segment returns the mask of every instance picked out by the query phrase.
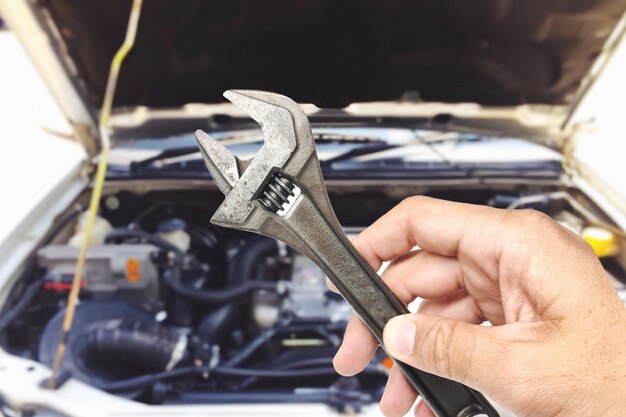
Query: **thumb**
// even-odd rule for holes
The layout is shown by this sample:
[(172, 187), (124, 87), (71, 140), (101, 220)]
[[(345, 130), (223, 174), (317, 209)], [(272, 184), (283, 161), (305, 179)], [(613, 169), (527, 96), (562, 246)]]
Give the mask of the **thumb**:
[(489, 391), (493, 382), (498, 380), (497, 375), (503, 371), (507, 348), (505, 341), (499, 328), (474, 325), (447, 318), (418, 313), (394, 317), (385, 325), (383, 337), (386, 352), (396, 359), (421, 370), (466, 384), (480, 390)]

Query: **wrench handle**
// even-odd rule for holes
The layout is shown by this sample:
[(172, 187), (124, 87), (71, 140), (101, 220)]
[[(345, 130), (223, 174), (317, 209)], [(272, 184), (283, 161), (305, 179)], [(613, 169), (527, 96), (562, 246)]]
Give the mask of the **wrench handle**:
[[(382, 337), (385, 324), (394, 316), (409, 313), (408, 309), (395, 295), (377, 274), (355, 249), (335, 219), (329, 221), (321, 212), (313, 200), (304, 193), (299, 197), (301, 201), (294, 205), (293, 209), (283, 217), (281, 222), (288, 228), (293, 236), (297, 237), (297, 242), (288, 242), (307, 255), (322, 269), (370, 330), (380, 344), (384, 349)], [(482, 394), (460, 383), (419, 370), (403, 363), (394, 361), (420, 395), (438, 417), (467, 417), (476, 416), (499, 417), (498, 413)]]

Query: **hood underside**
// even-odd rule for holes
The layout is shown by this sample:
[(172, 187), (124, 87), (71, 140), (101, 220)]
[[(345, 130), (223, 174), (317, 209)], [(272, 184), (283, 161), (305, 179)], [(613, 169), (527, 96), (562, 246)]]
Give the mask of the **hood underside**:
[[(401, 99), (450, 102), (474, 102), (486, 105), (553, 104), (566, 105), (572, 102), (584, 79), (626, 9), (626, 0), (571, 0), (375, 1), (371, 0), (329, 1), (310, 0), (302, 1), (277, 0), (262, 2), (249, 0), (175, 1), (144, 1), (136, 45), (123, 65), (115, 102), (116, 106), (170, 107), (196, 102), (208, 103), (223, 102), (222, 91), (231, 88), (249, 88), (280, 92), (299, 102), (313, 103), (320, 107), (344, 107), (350, 103)], [(123, 39), (131, 0), (86, 1), (80, 0), (42, 0), (42, 21), (60, 36), (63, 51), (76, 71), (76, 82), (91, 107), (97, 109), (102, 101), (110, 61)]]

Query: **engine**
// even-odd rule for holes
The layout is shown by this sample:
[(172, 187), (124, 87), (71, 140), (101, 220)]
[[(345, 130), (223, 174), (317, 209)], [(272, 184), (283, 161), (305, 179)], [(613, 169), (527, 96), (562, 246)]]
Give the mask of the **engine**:
[[(301, 396), (327, 396), (324, 401), (342, 409), (373, 401), (381, 394), (386, 378), (383, 355), (361, 377), (341, 378), (332, 369), (332, 360), (353, 309), (339, 296), (328, 290), (324, 273), (310, 260), (281, 243), (269, 238), (214, 230), (212, 226), (192, 227), (184, 219), (173, 217), (146, 223), (154, 225), (151, 231), (134, 223), (126, 227), (106, 227), (99, 241), (90, 246), (83, 273), (80, 297), (62, 366), (64, 379), (71, 377), (106, 391), (152, 404), (185, 402), (220, 403), (243, 392), (272, 391), (276, 401), (302, 401)], [(81, 232), (79, 221), (76, 235), (64, 242), (51, 243), (37, 251), (38, 284), (42, 288), (31, 301), (30, 309), (10, 326), (5, 335), (5, 343), (12, 350), (51, 366), (60, 340), (66, 302), (79, 252), (76, 242)], [(316, 390), (298, 392), (293, 386)]]
[[(84, 268), (79, 302), (67, 342), (60, 380), (76, 379), (99, 389), (147, 404), (275, 403), (296, 402), (325, 403), (347, 412), (379, 400), (384, 388), (391, 363), (381, 349), (363, 373), (348, 378), (337, 375), (331, 364), (353, 310), (340, 296), (328, 290), (324, 273), (313, 262), (285, 245), (270, 238), (214, 227), (208, 222), (215, 198), (195, 192), (187, 194), (117, 194), (104, 200)], [(0, 317), (0, 343), (5, 351), (52, 366), (60, 340), (67, 300), (76, 265), (84, 223), (78, 212), (65, 220), (33, 256), (33, 261), (16, 283)], [(545, 212), (589, 241), (620, 289), (626, 275), (616, 255), (615, 237), (599, 218), (593, 219), (578, 202), (563, 192), (522, 197), (486, 193), (443, 196), (506, 208), (528, 207)], [(344, 196), (335, 207), (341, 221), (353, 235), (399, 202), (366, 194), (352, 194)]]

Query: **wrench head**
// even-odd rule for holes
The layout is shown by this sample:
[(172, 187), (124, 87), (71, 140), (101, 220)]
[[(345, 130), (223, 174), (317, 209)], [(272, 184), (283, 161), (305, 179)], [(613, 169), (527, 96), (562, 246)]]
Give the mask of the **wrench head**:
[[(197, 142), (209, 171), (219, 188), (227, 196), (210, 221), (214, 224), (232, 228), (247, 229), (246, 225), (255, 211), (262, 210), (253, 200), (268, 177), (274, 170), (283, 169), (298, 149), (310, 152), (315, 149), (308, 119), (299, 105), (287, 97), (274, 93), (251, 90), (229, 90), (224, 93), (225, 97), (259, 123), (263, 132), (264, 144), (242, 173), (240, 168), (245, 165), (222, 145), (200, 130), (196, 132)], [(292, 176), (296, 176), (299, 170), (296, 163), (290, 170)]]

